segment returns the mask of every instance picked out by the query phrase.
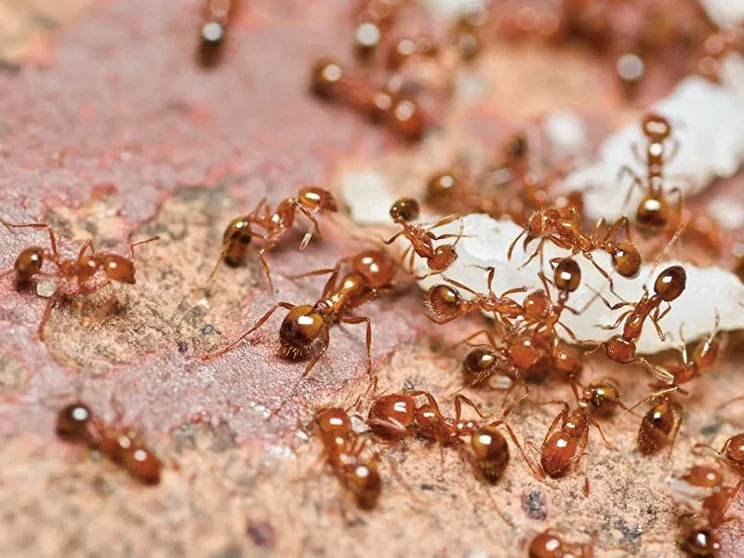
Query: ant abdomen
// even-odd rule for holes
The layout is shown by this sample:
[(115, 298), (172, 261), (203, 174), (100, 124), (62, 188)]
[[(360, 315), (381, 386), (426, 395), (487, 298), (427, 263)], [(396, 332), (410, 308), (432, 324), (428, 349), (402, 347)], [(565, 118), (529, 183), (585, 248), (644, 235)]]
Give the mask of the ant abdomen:
[(665, 400), (654, 405), (647, 413), (642, 420), (639, 430), (637, 441), (637, 445), (640, 452), (646, 455), (655, 453), (667, 444), (675, 424), (675, 417), (673, 409)]
[(23, 283), (28, 282), (33, 276), (40, 272), (44, 261), (44, 249), (35, 246), (24, 249), (19, 255), (15, 262), (14, 267), (16, 273), (17, 283)]
[(347, 486), (351, 490), (355, 497), (357, 504), (361, 509), (368, 510), (375, 508), (382, 490), (382, 480), (376, 465), (372, 462), (358, 462), (345, 465), (346, 470), (342, 473), (346, 479)]
[(427, 265), (432, 271), (439, 272), (447, 270), (457, 259), (457, 254), (453, 245), (447, 245), (440, 245), (435, 248), (433, 256), (427, 260)]
[(158, 484), (161, 478), (162, 462), (155, 454), (148, 449), (143, 447), (134, 447), (132, 450), (124, 454), (123, 463), (124, 466), (131, 476), (146, 484)]
[(279, 335), (281, 344), (280, 355), (291, 360), (298, 360), (307, 356), (310, 352), (314, 343), (320, 336), (325, 324), (323, 317), (317, 312), (313, 306), (305, 304), (297, 306), (288, 312), (281, 324)]
[(399, 223), (408, 223), (417, 219), (420, 214), (420, 205), (416, 199), (405, 197), (395, 201), (390, 210), (389, 213), (394, 222)]
[(135, 271), (133, 262), (121, 256), (113, 254), (109, 254), (100, 256), (102, 268), (108, 277), (115, 281), (130, 284), (135, 284)]
[(546, 474), (554, 478), (562, 476), (568, 471), (572, 463), (578, 448), (578, 441), (572, 436), (562, 431), (555, 431), (544, 444), (541, 459), (541, 465)]
[(630, 279), (637, 277), (640, 271), (642, 260), (640, 253), (636, 247), (631, 242), (623, 241), (618, 244), (611, 255), (612, 265), (620, 276)]
[(466, 385), (476, 386), (482, 383), (492, 375), (497, 366), (498, 360), (497, 356), (492, 350), (485, 348), (476, 348), (469, 352), (463, 361), (463, 373)]
[(682, 266), (676, 265), (667, 268), (661, 272), (655, 281), (654, 286), (654, 291), (663, 301), (670, 302), (675, 300), (682, 294), (686, 287), (686, 271)]
[(246, 216), (242, 216), (234, 219), (230, 222), (225, 231), (223, 237), (223, 259), (228, 266), (235, 267), (241, 265), (245, 262), (247, 252), (252, 242), (252, 230), (250, 224), (250, 219)]
[(487, 424), (482, 427), (473, 434), (471, 438), (471, 443), (474, 454), (474, 461), (476, 466), (486, 480), (490, 482), (497, 482), (502, 475), (509, 461), (510, 455), (508, 445), (505, 439), (494, 424)]

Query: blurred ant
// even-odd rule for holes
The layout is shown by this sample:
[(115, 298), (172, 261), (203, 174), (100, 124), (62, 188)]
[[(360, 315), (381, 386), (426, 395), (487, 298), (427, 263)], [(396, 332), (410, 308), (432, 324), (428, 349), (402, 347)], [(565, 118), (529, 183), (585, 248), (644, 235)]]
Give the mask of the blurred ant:
[(375, 460), (363, 457), (364, 452), (367, 448), (367, 440), (362, 441), (360, 437), (353, 429), (350, 417), (344, 409), (338, 408), (328, 408), (320, 411), (315, 416), (314, 423), (324, 448), (323, 455), (326, 462), (332, 469), (342, 486), (352, 493), (359, 507), (366, 510), (370, 510), (376, 507), (383, 485)]
[(428, 126), (428, 120), (417, 103), (411, 98), (402, 93), (386, 88), (377, 89), (360, 78), (348, 73), (339, 62), (331, 59), (319, 59), (312, 69), (311, 88), (313, 94), (322, 99), (343, 104), (362, 115), (384, 124), (393, 132), (405, 139), (412, 141), (419, 140)]
[(744, 50), (744, 38), (741, 29), (719, 29), (706, 38), (703, 45), (702, 54), (697, 64), (698, 72), (707, 79), (720, 84), (721, 76), (721, 61), (728, 55), (732, 53), (737, 53), (741, 54)]
[[(258, 252), (259, 261), (273, 292), (273, 283), (264, 254), (274, 248), (279, 241), (294, 225), (298, 210), (311, 222), (312, 228), (304, 235), (298, 250), (304, 251), (315, 233), (322, 239), (316, 215), (324, 211), (337, 212), (336, 201), (330, 192), (318, 187), (309, 186), (300, 188), (296, 197), (289, 197), (282, 200), (277, 204), (276, 209), (272, 211), (266, 199), (262, 199), (251, 213), (233, 219), (224, 232), (220, 256), (208, 279), (213, 277), (223, 261), (232, 268), (243, 263), (254, 237), (264, 241)], [(266, 233), (260, 234), (252, 229), (252, 225), (263, 228)]]
[[(599, 423), (590, 415), (585, 406), (579, 405), (575, 410), (571, 411), (568, 403), (560, 400), (542, 402), (541, 405), (556, 403), (560, 404), (563, 408), (555, 418), (548, 430), (544, 439), (541, 450), (541, 465), (546, 474), (553, 478), (561, 477), (568, 471), (571, 466), (579, 462), (587, 446), (590, 426), (597, 428), (604, 443), (609, 449), (615, 449), (606, 438)], [(556, 429), (560, 422), (560, 428)]]
[[(639, 162), (647, 167), (647, 176), (645, 182), (628, 166), (621, 167), (618, 174), (618, 182), (627, 174), (632, 178), (632, 184), (628, 191), (624, 205), (628, 203), (633, 192), (636, 187), (645, 190), (646, 194), (640, 201), (636, 211), (636, 220), (639, 230), (653, 234), (666, 228), (673, 218), (666, 197), (671, 194), (677, 194), (676, 217), (675, 222), (682, 222), (681, 216), (683, 200), (682, 191), (678, 188), (673, 188), (666, 194), (663, 189), (665, 181), (663, 174), (664, 165), (669, 163), (679, 152), (679, 142), (674, 138), (670, 138), (672, 131), (672, 126), (669, 120), (655, 113), (650, 113), (643, 118), (641, 125), (642, 131), (647, 141), (646, 154), (645, 160), (637, 150), (637, 145), (633, 145), (633, 152)], [(671, 147), (668, 153), (665, 145), (668, 139), (671, 143)]]
[(590, 545), (582, 544), (567, 544), (556, 534), (550, 528), (536, 536), (531, 542), (528, 551), (529, 558), (592, 558), (593, 553)]
[[(408, 257), (408, 273), (414, 275), (414, 259), (416, 255), (425, 260), (431, 272), (426, 275), (414, 278), (420, 279), (446, 271), (457, 260), (456, 245), (462, 237), (463, 223), (460, 219), (460, 234), (452, 234), (434, 235), (431, 231), (436, 228), (453, 222), (462, 218), (458, 215), (452, 215), (441, 219), (428, 227), (410, 223), (419, 217), (420, 207), (417, 201), (411, 198), (400, 198), (391, 206), (390, 215), (394, 222), (402, 227), (400, 231), (384, 242), (386, 245), (390, 245), (402, 235), (410, 242), (410, 246), (404, 251), (400, 259), (402, 265)], [(457, 238), (453, 244), (442, 244), (435, 247), (433, 242), (449, 238)]]
[(203, 22), (200, 31), (199, 62), (203, 67), (208, 68), (216, 66), (221, 60), (228, 28), (237, 17), (240, 7), (241, 0), (206, 0), (204, 8)]
[[(337, 323), (366, 325), (366, 347), (368, 362), (368, 372), (372, 376), (372, 357), (371, 352), (372, 332), (370, 319), (366, 317), (346, 316), (350, 311), (389, 291), (397, 270), (395, 262), (384, 252), (376, 250), (367, 250), (350, 257), (341, 259), (333, 269), (321, 269), (297, 277), (330, 274), (320, 297), (313, 305), (307, 304), (297, 305), (287, 302), (280, 302), (271, 307), (249, 330), (223, 348), (202, 356), (202, 360), (210, 360), (231, 350), (246, 337), (263, 326), (279, 307), (289, 310), (282, 323), (279, 332), (280, 347), (279, 352), (282, 357), (292, 360), (299, 360), (316, 353), (293, 388), (292, 393), (313, 368), (328, 348), (330, 340), (329, 333), (330, 327)], [(350, 269), (339, 279), (341, 268), (345, 263)], [(279, 412), (286, 400), (273, 413)]]
[(384, 38), (385, 33), (393, 24), (396, 19), (400, 9), (405, 2), (401, 1), (377, 0), (366, 1), (354, 16), (358, 23), (354, 30), (354, 56), (361, 61), (367, 61), (375, 55)]
[[(81, 247), (75, 259), (63, 259), (58, 252), (56, 236), (51, 228), (43, 223), (13, 224), (0, 219), (0, 223), (10, 228), (25, 228), (46, 229), (49, 235), (51, 251), (37, 246), (28, 247), (21, 252), (15, 262), (13, 268), (0, 272), (0, 278), (15, 273), (17, 283), (22, 284), (26, 283), (35, 276), (43, 276), (55, 278), (60, 280), (46, 306), (38, 330), (39, 338), (43, 341), (43, 329), (50, 316), (52, 308), (62, 299), (76, 295), (86, 295), (91, 294), (106, 286), (112, 281), (129, 284), (135, 284), (134, 247), (158, 240), (157, 236), (129, 244), (129, 259), (116, 254), (95, 251), (92, 240), (86, 240)], [(45, 261), (49, 261), (57, 270), (45, 273), (42, 268)], [(93, 281), (100, 270), (108, 277), (105, 281), (94, 283)]]
[(433, 38), (429, 36), (422, 35), (414, 37), (404, 37), (395, 42), (391, 47), (387, 54), (387, 66), (388, 70), (398, 71), (411, 60), (415, 58), (428, 58), (433, 59), (439, 56), (440, 52), (439, 46)]
[(94, 416), (88, 406), (81, 402), (77, 402), (66, 406), (58, 412), (56, 423), (56, 432), (59, 437), (67, 441), (77, 443), (83, 443), (92, 450), (98, 451), (115, 463), (119, 464), (135, 479), (145, 484), (159, 484), (161, 476), (162, 462), (137, 436), (128, 430), (113, 428)]
[[(671, 309), (671, 302), (679, 298), (686, 288), (686, 272), (682, 266), (674, 265), (663, 270), (657, 277), (654, 283), (654, 294), (650, 295), (644, 284), (644, 293), (641, 299), (636, 303), (623, 302), (613, 305), (598, 293), (599, 297), (610, 310), (616, 310), (627, 306), (631, 308), (622, 313), (612, 326), (596, 326), (608, 330), (615, 330), (624, 320), (623, 334), (613, 336), (599, 345), (587, 354), (591, 355), (602, 348), (608, 358), (614, 362), (623, 363), (641, 362), (646, 364), (653, 372), (654, 368), (645, 359), (636, 356), (636, 343), (640, 338), (645, 322), (649, 319), (654, 326), (660, 339), (664, 342), (665, 336), (660, 327), (659, 323)], [(661, 304), (667, 302), (667, 307), (661, 311)]]

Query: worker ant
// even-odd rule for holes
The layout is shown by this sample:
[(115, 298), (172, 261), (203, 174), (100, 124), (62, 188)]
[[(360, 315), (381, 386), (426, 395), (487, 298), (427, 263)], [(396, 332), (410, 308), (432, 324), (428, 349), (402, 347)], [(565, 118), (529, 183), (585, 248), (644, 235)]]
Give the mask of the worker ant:
[(585, 406), (579, 405), (575, 410), (571, 411), (568, 403), (561, 400), (542, 402), (541, 404), (559, 403), (563, 407), (550, 426), (544, 439), (541, 450), (541, 465), (546, 474), (553, 478), (561, 477), (576, 463), (581, 459), (587, 446), (590, 426), (597, 428), (604, 443), (610, 450), (615, 448), (606, 438), (599, 423), (590, 415)]
[[(134, 247), (158, 240), (157, 236), (129, 244), (129, 258), (106, 252), (99, 252), (94, 249), (92, 240), (86, 240), (81, 247), (75, 259), (66, 259), (61, 257), (58, 251), (56, 237), (53, 231), (47, 224), (41, 223), (14, 224), (0, 219), (0, 223), (10, 228), (31, 228), (48, 230), (51, 250), (35, 246), (28, 247), (19, 254), (13, 267), (0, 273), (0, 278), (14, 273), (18, 284), (26, 283), (36, 276), (45, 276), (60, 279), (45, 308), (38, 330), (39, 339), (43, 340), (43, 329), (51, 314), (52, 308), (60, 301), (67, 297), (91, 294), (106, 286), (112, 281), (128, 284), (135, 284)], [(43, 272), (43, 265), (47, 261), (57, 269), (51, 272)], [(106, 280), (99, 282), (93, 281), (101, 270), (106, 276)]]
[(228, 29), (237, 17), (240, 7), (241, 0), (206, 0), (204, 10), (203, 21), (200, 30), (199, 63), (207, 69), (218, 65), (221, 60)]
[[(618, 174), (618, 181), (628, 174), (632, 178), (632, 184), (628, 191), (624, 206), (628, 203), (633, 192), (636, 187), (643, 189), (646, 193), (639, 203), (636, 212), (636, 221), (640, 231), (655, 234), (666, 227), (673, 219), (667, 198), (671, 194), (677, 194), (676, 214), (678, 216), (674, 222), (682, 222), (681, 216), (683, 197), (680, 188), (674, 188), (665, 194), (663, 187), (665, 183), (663, 173), (664, 165), (669, 163), (678, 154), (679, 144), (676, 139), (671, 137), (672, 131), (672, 126), (669, 120), (652, 112), (644, 117), (641, 124), (642, 131), (647, 141), (645, 161), (637, 150), (637, 146), (633, 145), (633, 152), (640, 163), (647, 167), (647, 176), (644, 182), (630, 167), (626, 166), (621, 167)], [(672, 143), (669, 152), (665, 145), (668, 140)]]
[(569, 544), (565, 542), (556, 534), (550, 528), (536, 536), (531, 542), (528, 551), (529, 558), (591, 558), (593, 555), (590, 545), (582, 544)]
[(322, 99), (343, 104), (360, 114), (385, 125), (393, 132), (405, 139), (412, 141), (419, 140), (428, 126), (428, 119), (423, 113), (417, 102), (405, 94), (390, 87), (376, 88), (359, 77), (349, 73), (339, 62), (328, 58), (317, 60), (312, 70), (311, 87), (313, 94)]
[(323, 453), (326, 462), (332, 469), (342, 486), (351, 492), (354, 496), (358, 506), (363, 509), (368, 510), (375, 508), (382, 490), (383, 483), (374, 459), (370, 459), (363, 456), (367, 446), (367, 440), (363, 441), (357, 433), (353, 430), (350, 417), (344, 409), (338, 408), (328, 408), (320, 411), (315, 416), (314, 423), (324, 448)]
[(715, 452), (720, 459), (728, 465), (744, 474), (744, 433), (739, 433), (727, 439), (719, 451), (708, 444), (699, 443), (695, 445), (695, 449), (706, 448)]
[[(654, 294), (650, 295), (645, 284), (643, 297), (637, 303), (623, 302), (613, 305), (598, 293), (596, 293), (610, 310), (616, 310), (627, 306), (631, 308), (622, 313), (612, 326), (597, 326), (603, 329), (614, 330), (624, 321), (623, 334), (615, 335), (601, 343), (588, 354), (592, 354), (598, 350), (603, 349), (607, 357), (614, 362), (623, 363), (641, 362), (647, 365), (653, 372), (653, 367), (644, 359), (636, 356), (636, 344), (640, 337), (645, 323), (648, 319), (653, 324), (661, 340), (666, 339), (659, 323), (671, 309), (671, 303), (678, 298), (684, 292), (686, 285), (686, 272), (682, 266), (674, 265), (663, 270), (657, 277), (654, 283)], [(661, 304), (667, 302), (667, 307), (661, 311)]]
[(618, 406), (627, 411), (627, 408), (620, 399), (620, 389), (616, 380), (608, 377), (599, 379), (589, 383), (584, 389), (579, 404), (590, 416), (606, 418), (610, 417)]
[(59, 411), (56, 421), (56, 432), (59, 437), (67, 441), (77, 443), (83, 443), (92, 450), (98, 451), (115, 463), (119, 464), (135, 479), (145, 484), (159, 484), (161, 476), (162, 462), (135, 434), (126, 429), (112, 428), (94, 415), (88, 406), (81, 402), (77, 402), (68, 405)]
[[(280, 356), (292, 360), (299, 360), (314, 354), (309, 364), (293, 388), (292, 394), (300, 383), (312, 370), (329, 346), (329, 330), (335, 323), (366, 325), (366, 348), (368, 360), (368, 373), (372, 375), (372, 359), (371, 352), (372, 334), (370, 318), (365, 317), (347, 316), (350, 311), (389, 291), (397, 270), (395, 262), (384, 252), (377, 250), (366, 250), (353, 256), (341, 259), (333, 269), (321, 269), (296, 277), (330, 274), (319, 299), (313, 304), (296, 305), (288, 302), (280, 302), (271, 307), (249, 330), (223, 348), (202, 356), (202, 360), (210, 360), (231, 350), (246, 337), (263, 326), (275, 311), (281, 307), (289, 310), (282, 323), (279, 332)], [(345, 263), (350, 269), (339, 279), (341, 268)], [(273, 413), (278, 412), (284, 406), (283, 402)]]
[[(413, 392), (386, 395), (376, 399), (370, 408), (367, 423), (372, 432), (385, 439), (395, 439), (414, 434), (442, 445), (450, 445), (461, 447), (463, 437), (470, 436), (473, 453), (471, 461), (478, 472), (489, 482), (496, 482), (501, 476), (509, 460), (509, 449), (505, 438), (497, 428), (503, 425), (534, 476), (540, 481), (541, 477), (524, 452), (511, 426), (503, 418), (481, 426), (477, 421), (462, 419), (462, 405), (467, 404), (482, 418), (487, 418), (469, 398), (459, 394), (454, 397), (455, 417), (449, 418), (444, 416), (432, 394), (424, 391), (411, 391)], [(427, 402), (416, 406), (415, 397), (424, 396)]]
[[(307, 186), (299, 189), (297, 196), (285, 198), (277, 204), (276, 208), (272, 211), (266, 199), (262, 199), (251, 213), (236, 218), (230, 222), (223, 235), (221, 254), (209, 277), (213, 277), (223, 261), (232, 268), (243, 263), (254, 237), (264, 241), (258, 252), (258, 259), (273, 292), (273, 285), (268, 264), (263, 254), (273, 249), (280, 240), (294, 226), (297, 210), (311, 222), (312, 227), (304, 236), (299, 247), (299, 251), (304, 251), (315, 233), (322, 238), (316, 216), (322, 212), (337, 212), (337, 204), (331, 193), (324, 189), (312, 186)], [(265, 230), (263, 234), (256, 232), (251, 226), (257, 226)]]
[[(438, 227), (446, 225), (460, 219), (460, 215), (452, 215), (441, 219), (428, 227), (412, 224), (418, 217), (420, 213), (420, 207), (418, 202), (411, 198), (400, 198), (391, 206), (390, 215), (394, 222), (402, 227), (400, 231), (384, 242), (388, 246), (402, 236), (410, 242), (410, 246), (404, 251), (400, 259), (402, 265), (408, 257), (408, 273), (414, 276), (414, 259), (416, 255), (425, 260), (431, 272), (426, 275), (414, 278), (420, 279), (446, 271), (457, 260), (456, 245), (462, 237), (463, 221), (460, 221), (460, 234), (450, 234), (436, 235), (431, 231)], [(457, 238), (453, 244), (441, 244), (435, 247), (433, 242), (449, 238)]]

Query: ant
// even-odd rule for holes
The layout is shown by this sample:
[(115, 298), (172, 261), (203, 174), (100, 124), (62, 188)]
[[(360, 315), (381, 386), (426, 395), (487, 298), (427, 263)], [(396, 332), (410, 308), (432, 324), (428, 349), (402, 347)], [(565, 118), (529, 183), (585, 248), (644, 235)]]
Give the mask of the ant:
[(398, 71), (411, 60), (414, 58), (429, 58), (433, 59), (439, 56), (440, 52), (439, 47), (432, 37), (423, 35), (415, 37), (403, 37), (393, 44), (388, 52), (387, 61), (387, 66), (388, 70)]
[[(221, 254), (209, 277), (213, 277), (223, 261), (232, 268), (242, 264), (254, 237), (265, 241), (258, 251), (258, 258), (272, 290), (273, 286), (269, 267), (264, 257), (265, 253), (273, 249), (279, 241), (294, 225), (298, 210), (312, 223), (312, 228), (304, 235), (298, 250), (304, 251), (315, 233), (322, 239), (316, 215), (324, 211), (337, 212), (337, 204), (331, 193), (319, 187), (308, 186), (300, 188), (296, 197), (288, 197), (280, 201), (272, 212), (266, 198), (262, 199), (251, 213), (237, 218), (230, 222), (223, 235)], [(252, 225), (263, 228), (266, 234), (260, 234), (252, 229)]]
[(539, 534), (531, 541), (528, 552), (529, 558), (591, 558), (593, 553), (589, 545), (582, 544), (578, 545), (565, 543), (561, 538), (550, 529)]
[(461, 297), (457, 289), (443, 284), (432, 285), (425, 294), (425, 303), (434, 316), (431, 320), (440, 325), (443, 325), (469, 313), (479, 309), (484, 312), (492, 312), (496, 314), (506, 323), (524, 315), (524, 307), (512, 299), (507, 295), (527, 291), (525, 287), (509, 289), (500, 295), (496, 295), (491, 288), (493, 274), (490, 273), (488, 283), (488, 294), (480, 293), (459, 282), (446, 278), (445, 281), (475, 296), (474, 300), (466, 300)]
[[(454, 419), (443, 416), (433, 395), (424, 391), (412, 392), (386, 395), (376, 399), (370, 409), (367, 422), (372, 432), (385, 439), (398, 438), (414, 433), (443, 445), (461, 446), (461, 437), (470, 436), (473, 452), (472, 463), (484, 478), (490, 482), (496, 482), (501, 476), (509, 460), (509, 445), (497, 427), (504, 425), (535, 478), (541, 478), (524, 452), (511, 426), (503, 418), (481, 426), (477, 421), (462, 419), (462, 403), (467, 404), (482, 418), (486, 418), (472, 401), (463, 395), (456, 395), (454, 399), (455, 415)], [(416, 396), (424, 396), (427, 402), (417, 406), (415, 400)]]
[(311, 81), (311, 93), (324, 100), (338, 102), (365, 116), (384, 124), (393, 132), (407, 140), (414, 141), (419, 140), (428, 126), (428, 120), (417, 103), (411, 98), (402, 93), (396, 92), (388, 88), (377, 89), (357, 76), (348, 73), (339, 62), (328, 58), (318, 60), (313, 67)]
[[(408, 268), (409, 274), (414, 275), (414, 256), (416, 255), (425, 260), (432, 273), (419, 277), (415, 277), (417, 280), (446, 271), (457, 260), (456, 245), (462, 237), (463, 223), (460, 219), (460, 234), (452, 234), (434, 235), (431, 231), (436, 228), (453, 222), (462, 218), (458, 215), (453, 215), (443, 218), (426, 228), (420, 225), (410, 224), (418, 218), (420, 213), (420, 204), (413, 198), (400, 198), (392, 205), (389, 213), (394, 222), (403, 228), (389, 239), (384, 241), (385, 245), (390, 245), (402, 235), (410, 242), (410, 246), (404, 251), (400, 259), (401, 264), (409, 257)], [(434, 242), (448, 238), (457, 238), (453, 244), (444, 244), (434, 247)]]
[[(642, 131), (647, 141), (645, 161), (637, 149), (637, 145), (633, 145), (633, 153), (639, 161), (647, 167), (647, 176), (645, 182), (627, 165), (620, 168), (618, 175), (618, 182), (626, 175), (631, 176), (632, 182), (626, 197), (625, 206), (629, 201), (633, 190), (637, 187), (643, 189), (646, 193), (639, 203), (636, 212), (636, 221), (640, 231), (654, 234), (666, 228), (672, 217), (666, 195), (663, 189), (664, 184), (663, 169), (677, 154), (679, 149), (679, 142), (673, 137), (671, 147), (668, 153), (664, 143), (671, 138), (672, 126), (669, 120), (655, 113), (649, 113), (643, 119), (641, 125)], [(675, 222), (682, 222), (681, 215), (683, 198), (680, 188), (672, 188), (668, 194), (676, 194), (678, 198), (676, 209), (677, 218)]]
[(717, 450), (709, 445), (700, 443), (696, 444), (694, 448), (706, 448), (715, 452), (722, 461), (744, 474), (744, 433), (739, 433), (727, 439), (721, 449)]
[(56, 423), (56, 432), (59, 437), (70, 442), (86, 444), (91, 450), (96, 450), (124, 468), (132, 477), (145, 484), (159, 484), (161, 476), (162, 463), (158, 457), (132, 433), (126, 430), (112, 428), (93, 415), (89, 407), (80, 401), (66, 406), (58, 412)]
[(579, 404), (590, 416), (595, 416), (604, 418), (608, 418), (614, 413), (616, 408), (619, 407), (627, 411), (627, 408), (620, 399), (620, 389), (616, 380), (608, 377), (599, 379), (589, 383), (583, 391)]
[[(371, 320), (366, 317), (346, 316), (350, 311), (389, 291), (397, 270), (395, 262), (384, 252), (376, 250), (366, 250), (353, 256), (341, 259), (334, 268), (317, 270), (297, 277), (330, 274), (320, 297), (313, 305), (307, 304), (297, 305), (287, 302), (280, 302), (271, 307), (249, 330), (223, 348), (202, 356), (202, 360), (210, 360), (231, 350), (246, 337), (263, 326), (279, 307), (289, 310), (282, 323), (279, 332), (280, 356), (292, 360), (299, 360), (315, 353), (293, 390), (311, 371), (327, 349), (330, 341), (329, 332), (331, 326), (337, 323), (352, 324), (366, 323), (366, 347), (368, 362), (368, 373), (372, 375), (372, 360), (371, 349), (372, 337)], [(347, 263), (350, 270), (339, 279), (341, 266)], [(283, 407), (283, 402), (274, 414)]]
[(318, 412), (315, 417), (315, 425), (324, 448), (323, 456), (343, 486), (353, 494), (359, 507), (366, 510), (375, 509), (383, 486), (382, 480), (374, 460), (361, 457), (367, 446), (353, 430), (350, 417), (344, 409), (338, 408), (328, 408)]
[[(158, 240), (157, 236), (129, 244), (129, 258), (106, 252), (95, 252), (92, 240), (86, 240), (81, 247), (76, 259), (63, 259), (58, 252), (56, 235), (47, 224), (41, 223), (13, 224), (0, 219), (0, 223), (10, 228), (25, 228), (46, 229), (49, 235), (51, 251), (37, 246), (32, 246), (22, 250), (11, 269), (0, 272), (0, 278), (15, 273), (17, 283), (25, 284), (35, 276), (49, 276), (60, 280), (46, 306), (38, 330), (39, 338), (43, 341), (43, 329), (51, 314), (52, 308), (62, 299), (79, 294), (85, 295), (93, 293), (114, 281), (127, 284), (135, 284), (134, 247)], [(108, 277), (105, 281), (94, 284), (93, 280), (100, 270)], [(50, 273), (42, 271), (44, 261), (48, 261), (57, 269)]]
[(235, 20), (239, 11), (241, 0), (206, 0), (204, 10), (203, 22), (200, 31), (199, 62), (203, 67), (208, 68), (218, 65), (221, 60), (228, 28), (231, 23)]
[[(563, 476), (573, 464), (578, 462), (584, 454), (588, 441), (590, 425), (596, 427), (605, 445), (610, 449), (614, 449), (613, 445), (608, 442), (598, 422), (590, 415), (585, 406), (579, 405), (575, 410), (571, 411), (568, 402), (559, 400), (545, 402), (540, 404), (547, 404), (558, 403), (564, 407), (555, 418), (548, 430), (544, 439), (541, 450), (541, 464), (543, 469), (550, 477), (555, 478)], [(556, 429), (560, 422), (560, 429)]]
[[(650, 318), (662, 342), (665, 338), (659, 323), (671, 309), (671, 303), (678, 298), (684, 292), (686, 285), (686, 271), (680, 265), (674, 265), (663, 270), (657, 277), (654, 283), (654, 294), (650, 295), (645, 284), (643, 297), (637, 303), (622, 302), (612, 306), (603, 296), (598, 295), (610, 310), (616, 310), (627, 306), (632, 307), (621, 314), (612, 326), (597, 326), (603, 329), (611, 330), (615, 329), (624, 321), (623, 332), (601, 343), (588, 354), (592, 354), (598, 350), (603, 349), (607, 357), (614, 362), (623, 363), (641, 362), (654, 369), (645, 359), (636, 356), (636, 344), (640, 337), (646, 320)], [(662, 312), (661, 305), (666, 302), (668, 306)]]

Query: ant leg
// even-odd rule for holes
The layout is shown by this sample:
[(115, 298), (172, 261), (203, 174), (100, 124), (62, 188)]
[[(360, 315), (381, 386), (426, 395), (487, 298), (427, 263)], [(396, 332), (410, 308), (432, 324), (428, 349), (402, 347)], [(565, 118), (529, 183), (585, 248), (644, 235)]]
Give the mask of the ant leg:
[(568, 334), (572, 341), (577, 342), (579, 341), (573, 331), (560, 321), (556, 324), (562, 327), (564, 331)]
[(446, 282), (455, 286), (460, 289), (477, 296), (479, 293), (465, 284), (449, 278), (445, 276), (443, 279)]
[(352, 324), (366, 323), (366, 347), (368, 359), (368, 372), (370, 376), (374, 377), (372, 370), (372, 360), (371, 349), (372, 337), (371, 320), (367, 317), (347, 317), (340, 320), (341, 323)]
[(90, 248), (92, 254), (95, 254), (95, 251), (92, 239), (89, 239), (84, 242), (79, 251), (78, 255), (78, 259), (80, 259), (89, 248)]
[(633, 155), (638, 163), (643, 167), (647, 165), (647, 161), (643, 157), (638, 143), (634, 142), (631, 146), (631, 150)]
[[(487, 339), (490, 346), (495, 347), (496, 345), (496, 340), (491, 331), (486, 329), (484, 329), (472, 334), (460, 341), (456, 343), (445, 348), (445, 350), (449, 350), (453, 349), (462, 344), (466, 344), (470, 345), (469, 342), (470, 341), (481, 335), (485, 335)], [(744, 398), (744, 396), (741, 397)]]
[(514, 248), (521, 237), (527, 234), (527, 230), (525, 227), (512, 242), (510, 246), (509, 247), (507, 254), (507, 259), (510, 260), (512, 256)]
[(398, 232), (392, 236), (392, 237), (387, 240), (383, 240), (382, 242), (386, 245), (391, 245), (398, 238), (405, 233), (405, 229), (403, 229)]
[(282, 308), (289, 310), (292, 310), (296, 305), (286, 302), (279, 302), (270, 308), (258, 321), (254, 326), (234, 341), (222, 348), (216, 351), (202, 355), (202, 360), (210, 360), (227, 352), (233, 348), (245, 338), (252, 333), (264, 325), (265, 323), (277, 309)]
[(507, 430), (510, 436), (528, 467), (533, 477), (537, 480), (543, 482), (544, 477), (529, 459), (524, 450), (515, 433), (509, 424), (502, 419), (492, 423), (496, 426), (503, 424), (503, 425)]
[[(134, 242), (129, 244), (130, 259), (134, 261), (134, 248), (138, 246), (156, 241), (157, 241), (161, 238), (158, 236), (154, 236), (149, 238)], [(91, 249), (93, 249), (92, 242), (91, 240)]]
[(614, 283), (612, 277), (595, 261), (590, 251), (586, 251), (581, 253), (599, 272), (608, 282), (610, 287), (610, 292), (619, 298), (617, 294), (614, 289)]
[(667, 457), (667, 461), (671, 460), (672, 455), (684, 418), (684, 414), (680, 412), (679, 417), (675, 426), (671, 440), (670, 446)]
[(618, 449), (614, 444), (610, 443), (606, 437), (600, 424), (595, 419), (590, 419), (591, 424), (596, 427), (606, 447), (613, 450), (617, 450)]
[(304, 236), (299, 248), (299, 251), (304, 251), (312, 238), (313, 234), (317, 234), (318, 238), (322, 240), (322, 235), (320, 231), (318, 222), (314, 215), (303, 206), (300, 202), (296, 202), (296, 206), (303, 214), (306, 218), (312, 222), (312, 229), (307, 232)]
[(488, 417), (482, 413), (474, 402), (465, 396), (459, 394), (454, 397), (454, 402), (456, 417), (455, 421), (459, 421), (461, 417), (462, 407), (462, 403), (466, 404), (472, 408), (478, 415), (480, 417), (484, 419)]
[(626, 166), (621, 167), (616, 178), (616, 182), (620, 182), (626, 175), (630, 176), (632, 180), (632, 184), (628, 190), (625, 200), (622, 206), (622, 209), (626, 207), (630, 201), (632, 194), (636, 187), (641, 188), (643, 184), (641, 179), (629, 166), (625, 165)]
[(666, 155), (665, 160), (665, 165), (668, 167), (673, 161), (679, 153), (680, 147), (680, 142), (678, 138), (674, 137), (668, 140), (671, 145), (670, 153)]
[(458, 219), (462, 219), (462, 216), (459, 214), (452, 214), (454, 215), (447, 216), (437, 221), (431, 225), (426, 228), (427, 231), (430, 231), (436, 228), (452, 223)]
[[(616, 322), (612, 325), (595, 325), (595, 327), (605, 330), (613, 330), (617, 328), (621, 324), (625, 318), (633, 312), (633, 310), (629, 310), (624, 312), (617, 318)], [(615, 308), (611, 308), (614, 310)]]
[(273, 282), (270, 273), (270, 269), (268, 264), (264, 256), (265, 252), (270, 250), (277, 244), (274, 242), (270, 242), (260, 248), (257, 254), (261, 267), (267, 279), (272, 293), (274, 292)]

